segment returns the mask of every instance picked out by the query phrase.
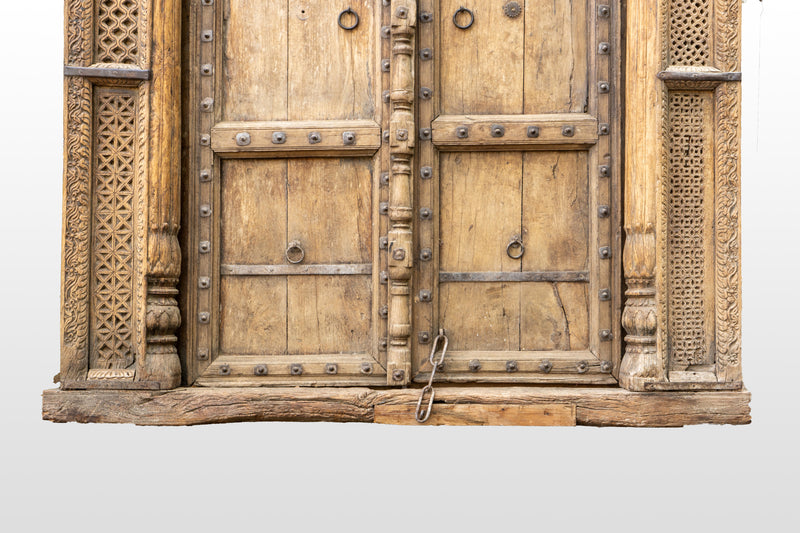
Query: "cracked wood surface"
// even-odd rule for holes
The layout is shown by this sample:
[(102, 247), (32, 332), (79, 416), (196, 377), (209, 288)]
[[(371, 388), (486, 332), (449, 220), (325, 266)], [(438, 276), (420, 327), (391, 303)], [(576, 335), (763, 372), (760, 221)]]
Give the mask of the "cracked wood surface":
[[(165, 391), (76, 391), (46, 390), (43, 394), (43, 418), (53, 422), (110, 423), (131, 423), (139, 425), (189, 425), (253, 421), (294, 421), (375, 422), (375, 407), (387, 405), (412, 406), (418, 400), (419, 389), (385, 390), (362, 388), (254, 388), (231, 389), (194, 387)], [(549, 388), (437, 386), (435, 410), (442, 404), (458, 404), (492, 406), (531, 405), (540, 406), (571, 405), (575, 407), (575, 424), (580, 425), (601, 426), (675, 427), (694, 424), (746, 424), (750, 422), (749, 391), (632, 393), (619, 388), (601, 387), (555, 387)], [(478, 418), (472, 413), (473, 425), (492, 423)]]

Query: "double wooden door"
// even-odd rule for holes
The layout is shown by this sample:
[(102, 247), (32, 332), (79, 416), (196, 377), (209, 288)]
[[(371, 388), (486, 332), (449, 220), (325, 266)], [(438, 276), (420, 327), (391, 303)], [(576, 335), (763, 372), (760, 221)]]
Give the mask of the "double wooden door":
[(189, 382), (213, 385), (401, 385), (428, 380), (431, 342), (442, 329), (450, 341), (439, 380), (454, 382), (546, 382), (613, 383), (619, 355), (619, 226), (618, 1), (606, 0), (525, 1), (476, 0), (198, 0), (191, 2), (186, 33), (187, 81), (184, 243), (186, 259), (185, 344)]

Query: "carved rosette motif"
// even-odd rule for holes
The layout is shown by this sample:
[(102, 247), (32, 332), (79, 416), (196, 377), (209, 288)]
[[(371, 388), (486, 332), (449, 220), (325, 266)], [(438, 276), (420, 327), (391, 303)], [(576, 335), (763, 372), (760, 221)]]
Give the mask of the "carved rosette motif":
[(390, 99), (391, 111), (389, 136), (390, 140), (391, 164), (389, 206), (390, 229), (388, 236), (389, 293), (387, 372), (391, 384), (399, 384), (397, 380), (391, 382), (394, 371), (402, 371), (406, 383), (410, 376), (412, 326), (411, 321), (413, 259), (412, 222), (413, 218), (412, 195), (412, 170), (416, 134), (414, 118), (414, 47), (416, 19), (416, 2), (411, 0), (392, 1), (391, 30), (392, 46)]

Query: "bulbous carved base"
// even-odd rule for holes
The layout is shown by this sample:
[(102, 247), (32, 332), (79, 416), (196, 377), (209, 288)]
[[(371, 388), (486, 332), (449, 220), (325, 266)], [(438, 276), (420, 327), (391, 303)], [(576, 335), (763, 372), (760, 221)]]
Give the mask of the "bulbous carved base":
[(176, 298), (178, 291), (176, 287), (178, 281), (174, 279), (148, 279), (148, 288), (146, 318), (147, 334), (147, 346), (144, 364), (140, 366), (140, 380), (158, 382), (161, 389), (171, 389), (179, 386), (181, 381), (181, 367), (176, 345), (178, 339), (176, 334), (181, 322), (180, 312)]
[(647, 286), (647, 282), (641, 283), (629, 281), (628, 296), (622, 316), (622, 324), (627, 333), (625, 338), (626, 348), (621, 365), (619, 377), (621, 385), (628, 390), (637, 391), (644, 391), (645, 384), (660, 380), (661, 374), (656, 342), (657, 322), (655, 294), (655, 289)]

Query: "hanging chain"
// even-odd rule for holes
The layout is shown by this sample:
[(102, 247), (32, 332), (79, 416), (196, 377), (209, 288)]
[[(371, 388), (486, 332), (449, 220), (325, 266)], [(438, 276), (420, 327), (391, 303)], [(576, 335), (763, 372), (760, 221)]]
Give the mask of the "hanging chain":
[[(443, 365), (449, 341), (444, 329), (440, 329), (439, 333), (433, 341), (429, 359), (432, 366), (429, 382), (422, 390), (421, 394), (416, 407), (415, 418), (418, 423), (424, 423), (429, 419), (434, 400), (435, 394), (433, 384), (436, 373), (440, 366)], [(437, 362), (435, 359), (436, 351), (440, 343), (442, 343), (441, 355), (439, 357)], [(430, 397), (426, 410), (422, 409), (425, 396), (429, 393)]]

